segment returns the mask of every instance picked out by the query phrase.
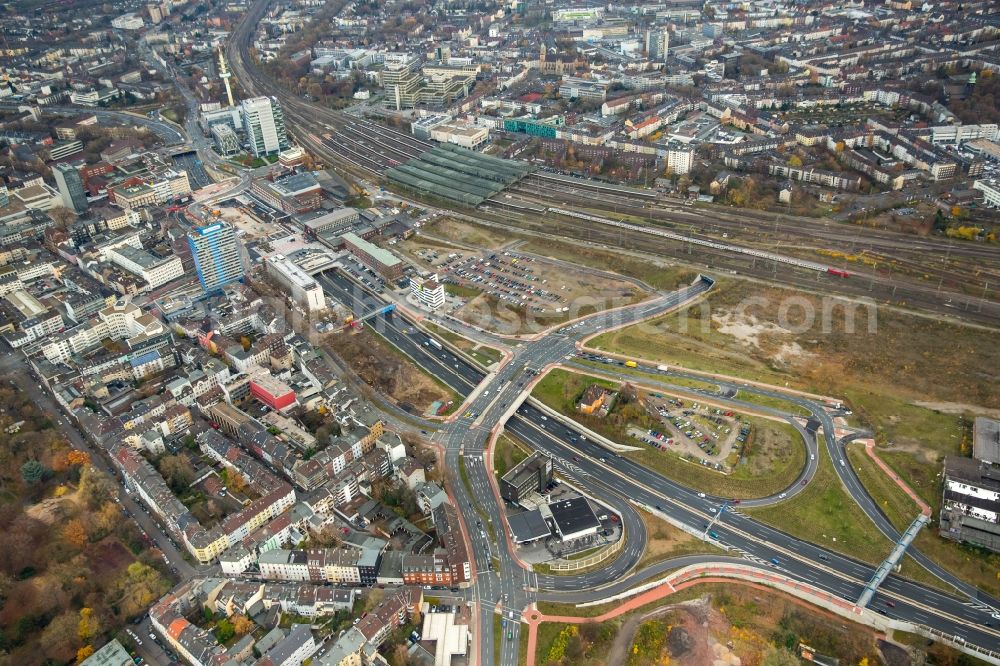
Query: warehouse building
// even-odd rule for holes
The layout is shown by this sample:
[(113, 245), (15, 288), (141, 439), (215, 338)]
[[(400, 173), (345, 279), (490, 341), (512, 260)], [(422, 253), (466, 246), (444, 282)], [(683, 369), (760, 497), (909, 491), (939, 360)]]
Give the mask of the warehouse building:
[(309, 311), (315, 311), (322, 310), (326, 308), (324, 293), (320, 285), (312, 277), (291, 261), (279, 254), (272, 257), (266, 262), (268, 273), (281, 283), (290, 292), (291, 298)]
[(973, 458), (950, 456), (945, 458), (943, 490), (939, 527), (940, 535), (947, 538), (976, 545), (1000, 553), (1000, 421), (979, 416), (974, 422), (973, 437)]
[(566, 500), (561, 500), (548, 506), (551, 513), (557, 531), (563, 541), (569, 541), (596, 534), (600, 527), (600, 522), (586, 497), (577, 497)]

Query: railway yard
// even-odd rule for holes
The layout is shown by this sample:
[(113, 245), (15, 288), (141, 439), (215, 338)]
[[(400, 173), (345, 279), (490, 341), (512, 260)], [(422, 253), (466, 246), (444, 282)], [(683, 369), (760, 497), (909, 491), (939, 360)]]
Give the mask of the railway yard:
[[(480, 222), (623, 250), (670, 256), (695, 266), (772, 281), (795, 287), (920, 309), (973, 322), (994, 325), (1000, 322), (1000, 256), (989, 246), (913, 236), (829, 221), (713, 206), (707, 209), (691, 207), (651, 190), (640, 190), (591, 180), (533, 172), (471, 211)], [(265, 3), (257, 4), (229, 42), (230, 58), (240, 79), (256, 94), (276, 94), (286, 99), (285, 111), (301, 142), (350, 177), (379, 182), (387, 170), (426, 153), (434, 145), (397, 129), (337, 111), (320, 109), (285, 93), (266, 77), (247, 73), (249, 33), (245, 27), (254, 24)], [(570, 207), (577, 211), (572, 217), (557, 212)]]

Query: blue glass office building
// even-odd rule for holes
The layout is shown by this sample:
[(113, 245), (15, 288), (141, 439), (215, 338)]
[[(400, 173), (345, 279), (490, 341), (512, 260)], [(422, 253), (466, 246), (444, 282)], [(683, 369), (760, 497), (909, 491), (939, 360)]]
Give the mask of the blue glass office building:
[(215, 291), (227, 284), (241, 279), (245, 273), (238, 240), (234, 228), (227, 223), (218, 222), (211, 225), (194, 229), (187, 235), (199, 280), (205, 292)]

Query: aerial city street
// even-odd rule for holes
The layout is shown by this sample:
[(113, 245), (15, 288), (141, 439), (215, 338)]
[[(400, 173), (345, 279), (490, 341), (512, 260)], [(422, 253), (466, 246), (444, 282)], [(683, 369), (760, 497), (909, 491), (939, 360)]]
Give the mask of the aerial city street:
[(571, 666), (1000, 665), (1000, 6), (995, 2), (669, 2), (341, 0), (148, 1), (14, 0), (5, 6), (0, 64), (0, 666)]

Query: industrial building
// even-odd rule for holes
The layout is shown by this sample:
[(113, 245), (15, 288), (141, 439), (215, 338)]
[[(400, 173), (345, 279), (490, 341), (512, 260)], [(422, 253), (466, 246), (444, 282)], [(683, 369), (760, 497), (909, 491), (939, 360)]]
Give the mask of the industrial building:
[(452, 145), (442, 144), (400, 165), (386, 170), (386, 177), (392, 183), (425, 196), (437, 197), (469, 206), (476, 206), (520, 180), (532, 170), (531, 166), (523, 162), (499, 158)]
[(304, 227), (307, 234), (313, 237), (317, 237), (322, 233), (338, 234), (351, 228), (360, 221), (360, 213), (352, 207), (335, 210), (307, 219), (304, 223)]
[(942, 503), (939, 524), (939, 532), (942, 537), (983, 547), (995, 552), (1000, 552), (1000, 469), (983, 461), (956, 456), (949, 456), (945, 458)]
[(979, 416), (974, 422), (973, 437), (973, 458), (951, 456), (945, 457), (943, 491), (938, 533), (943, 537), (1000, 552), (1000, 421)]
[(314, 174), (307, 172), (291, 174), (273, 181), (263, 178), (254, 180), (251, 186), (251, 193), (259, 198), (270, 207), (292, 214), (298, 214), (314, 211), (322, 205), (322, 189)]
[(346, 247), (360, 262), (381, 275), (387, 280), (394, 281), (403, 276), (404, 263), (389, 251), (379, 247), (363, 239), (354, 233), (349, 232), (342, 235)]
[(568, 541), (596, 534), (601, 524), (586, 497), (578, 497), (559, 501), (548, 506), (552, 516), (557, 531), (563, 541)]
[(526, 497), (532, 493), (538, 493), (545, 489), (552, 480), (553, 470), (552, 460), (549, 456), (536, 451), (515, 466), (500, 479), (500, 494), (503, 499), (514, 504), (518, 504)]
[(168, 283), (183, 276), (183, 266), (180, 257), (173, 255), (165, 257), (157, 257), (144, 249), (125, 244), (108, 251), (108, 256), (111, 261), (127, 271), (142, 278), (147, 284), (147, 288), (151, 290)]
[(272, 409), (280, 411), (288, 408), (296, 403), (296, 396), (294, 392), (286, 383), (264, 371), (254, 373), (249, 382), (250, 392), (252, 396)]

